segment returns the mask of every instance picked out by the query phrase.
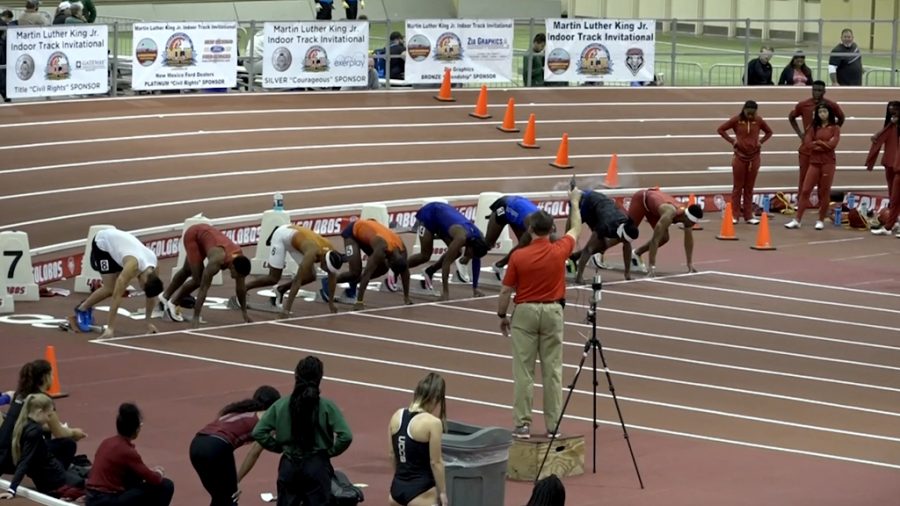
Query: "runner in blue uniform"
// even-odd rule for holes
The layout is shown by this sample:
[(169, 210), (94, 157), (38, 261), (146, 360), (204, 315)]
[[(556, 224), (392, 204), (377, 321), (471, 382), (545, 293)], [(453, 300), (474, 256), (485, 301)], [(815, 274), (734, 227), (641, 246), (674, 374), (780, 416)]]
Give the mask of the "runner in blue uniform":
[[(528, 229), (528, 217), (540, 210), (530, 199), (516, 195), (506, 195), (493, 202), (490, 207), (491, 213), (485, 217), (488, 221), (485, 236), (485, 242), (490, 247), (494, 246), (502, 233), (505, 226), (509, 226), (517, 239), (517, 245), (507, 254), (495, 263), (492, 268), (498, 280), (502, 279), (502, 270), (508, 263), (510, 254), (517, 248), (527, 245), (531, 239)], [(458, 261), (463, 265), (467, 264), (468, 260), (464, 258)]]
[(589, 227), (592, 232), (590, 239), (582, 250), (574, 252), (570, 259), (577, 262), (576, 283), (583, 283), (583, 272), (587, 262), (593, 255), (598, 253), (603, 254), (606, 250), (620, 242), (622, 243), (625, 274), (625, 279), (631, 279), (630, 270), (632, 263), (632, 253), (631, 242), (637, 239), (639, 235), (638, 228), (624, 210), (616, 206), (614, 201), (602, 193), (591, 190), (585, 190), (582, 195), (580, 210), (583, 223)]
[(480, 230), (454, 207), (442, 202), (432, 202), (423, 206), (416, 214), (417, 222), (416, 227), (420, 242), (420, 252), (409, 257), (408, 265), (409, 269), (428, 262), (432, 255), (434, 238), (441, 240), (447, 245), (447, 250), (438, 261), (424, 270), (423, 288), (431, 290), (431, 279), (439, 267), (442, 269), (442, 293), (441, 300), (449, 300), (449, 287), (448, 280), (451, 266), (460, 256), (472, 261), (472, 279), (473, 293), (476, 297), (484, 295), (478, 290), (478, 281), (480, 272), (481, 258), (487, 254), (489, 247)]

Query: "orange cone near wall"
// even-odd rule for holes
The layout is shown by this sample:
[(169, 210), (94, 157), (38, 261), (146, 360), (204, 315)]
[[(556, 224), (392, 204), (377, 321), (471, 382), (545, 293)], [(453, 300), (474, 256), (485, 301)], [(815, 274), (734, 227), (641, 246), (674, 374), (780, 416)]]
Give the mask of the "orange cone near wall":
[(468, 114), (471, 116), (480, 119), (487, 119), (492, 117), (488, 114), (487, 99), (487, 89), (486, 85), (482, 85), (477, 101), (475, 111)]
[(755, 245), (751, 246), (751, 249), (764, 251), (775, 250), (777, 249), (771, 245), (770, 232), (767, 213), (762, 213), (760, 220), (756, 243)]
[(51, 386), (47, 394), (52, 398), (56, 399), (69, 396), (67, 394), (62, 392), (61, 389), (59, 377), (59, 373), (55, 351), (55, 347), (51, 345), (47, 345), (45, 353), (45, 360), (50, 363), (52, 371), (52, 379)]
[(521, 147), (525, 148), (534, 149), (538, 149), (539, 147), (536, 143), (536, 121), (535, 116), (532, 112), (529, 116), (529, 118), (523, 139), (523, 140), (518, 143)]
[(738, 239), (735, 234), (733, 219), (733, 215), (730, 201), (726, 205), (722, 221), (720, 233), (715, 237), (720, 240), (736, 240)]
[(568, 134), (564, 133), (561, 141), (555, 161), (550, 163), (550, 165), (556, 168), (561, 169), (570, 169), (574, 167), (569, 164), (568, 151)]
[(438, 95), (434, 97), (436, 100), (446, 102), (455, 102), (456, 100), (451, 95), (451, 75), (450, 68), (445, 68), (442, 82), (439, 93)]
[[(694, 194), (690, 194), (689, 196), (688, 205), (690, 206), (696, 204), (696, 198)], [(703, 230), (703, 227), (698, 223), (694, 223), (692, 229), (693, 230)]]
[(608, 188), (617, 188), (619, 184), (618, 181), (618, 161), (617, 154), (614, 153), (610, 161), (604, 182), (604, 186)]
[(503, 122), (501, 126), (498, 126), (498, 129), (504, 132), (511, 133), (519, 132), (519, 128), (516, 128), (515, 121), (515, 102), (514, 98), (509, 98), (508, 103)]

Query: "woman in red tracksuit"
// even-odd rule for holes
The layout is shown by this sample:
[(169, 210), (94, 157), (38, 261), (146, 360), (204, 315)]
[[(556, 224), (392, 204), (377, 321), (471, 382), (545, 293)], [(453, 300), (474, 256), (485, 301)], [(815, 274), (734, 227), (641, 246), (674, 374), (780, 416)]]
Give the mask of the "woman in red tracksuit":
[[(761, 145), (773, 136), (772, 130), (762, 118), (757, 115), (758, 104), (751, 100), (745, 103), (740, 114), (731, 118), (720, 126), (716, 132), (733, 146), (734, 152), (732, 160), (733, 174), (733, 186), (731, 199), (734, 224), (741, 216), (748, 224), (758, 224), (759, 220), (753, 215), (752, 204), (753, 191), (760, 166), (760, 155)], [(728, 134), (729, 129), (735, 132), (735, 139)], [(765, 134), (760, 140), (760, 131)]]
[(811, 206), (810, 198), (813, 187), (818, 186), (819, 212), (818, 219), (815, 226), (816, 230), (822, 230), (824, 226), (824, 219), (828, 212), (830, 204), (830, 192), (836, 170), (836, 156), (835, 151), (840, 139), (840, 128), (837, 124), (835, 113), (828, 105), (821, 103), (816, 107), (812, 129), (808, 129), (803, 143), (811, 150), (810, 164), (798, 199), (799, 203), (796, 216), (791, 222), (785, 224), (785, 228), (794, 229), (801, 227), (802, 217), (806, 209)]
[(872, 136), (872, 144), (865, 163), (868, 171), (872, 171), (879, 152), (884, 146), (884, 153), (882, 158), (890, 203), (888, 221), (884, 226), (870, 230), (874, 235), (890, 235), (900, 212), (900, 169), (897, 162), (900, 155), (900, 110), (900, 101), (892, 101), (888, 103), (884, 128)]

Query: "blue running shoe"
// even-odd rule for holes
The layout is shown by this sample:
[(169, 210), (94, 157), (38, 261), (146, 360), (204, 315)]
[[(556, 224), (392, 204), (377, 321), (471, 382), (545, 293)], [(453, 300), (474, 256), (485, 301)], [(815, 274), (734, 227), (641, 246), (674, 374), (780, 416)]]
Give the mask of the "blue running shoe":
[(75, 319), (77, 324), (80, 331), (86, 333), (91, 331), (92, 319), (91, 311), (89, 310), (81, 311), (76, 305), (75, 312)]

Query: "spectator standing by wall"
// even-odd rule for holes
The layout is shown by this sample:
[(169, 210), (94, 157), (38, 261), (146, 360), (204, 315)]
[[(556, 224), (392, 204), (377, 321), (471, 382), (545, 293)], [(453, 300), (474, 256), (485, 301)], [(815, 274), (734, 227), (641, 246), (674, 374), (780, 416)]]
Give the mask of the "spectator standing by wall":
[[(545, 210), (532, 214), (528, 229), (532, 237), (531, 243), (514, 251), (511, 255), (499, 297), (498, 315), (501, 319), (500, 328), (504, 335), (512, 335), (514, 393), (514, 436), (521, 439), (529, 439), (532, 413), (535, 359), (540, 356), (543, 381), (543, 406), (545, 423), (548, 435), (554, 431), (562, 410), (562, 366), (565, 294), (566, 289), (565, 262), (572, 253), (582, 225), (580, 213), (581, 190), (573, 189), (570, 193), (570, 229), (564, 237), (551, 244), (550, 235), (554, 229), (553, 219)], [(511, 294), (515, 291), (515, 309), (511, 318), (507, 316)]]
[(347, 20), (357, 20), (358, 9), (365, 9), (365, 4), (364, 0), (343, 0), (342, 5), (345, 10), (345, 16)]
[(395, 31), (390, 34), (389, 47), (389, 53), (390, 57), (389, 64), (389, 74), (391, 80), (405, 80), (405, 65), (406, 49), (404, 36), (399, 32)]
[(59, 4), (55, 12), (52, 22), (53, 25), (58, 25), (65, 24), (66, 20), (70, 15), (71, 11), (71, 3), (68, 1), (63, 1), (59, 3)]
[(320, 396), (320, 385), (324, 372), (322, 363), (317, 357), (307, 356), (298, 363), (295, 370), (295, 385), (291, 396), (277, 401), (266, 411), (253, 431), (253, 437), (264, 449), (282, 454), (279, 465), (277, 482), (278, 506), (328, 506), (332, 500), (331, 483), (334, 472), (330, 460), (346, 451), (352, 441), (352, 434), (341, 412), (333, 402)]
[(83, 24), (87, 23), (86, 18), (85, 20), (83, 13), (81, 4), (73, 4), (70, 10), (70, 14), (65, 20), (65, 24)]
[(525, 86), (536, 87), (544, 86), (544, 65), (545, 59), (544, 52), (546, 44), (546, 38), (544, 33), (539, 33), (534, 36), (532, 47), (530, 52), (523, 56), (523, 69), (522, 67), (523, 82)]
[[(835, 114), (838, 126), (843, 126), (845, 116), (839, 105), (825, 97), (826, 85), (824, 81), (818, 80), (813, 82), (810, 98), (798, 102), (788, 116), (789, 123), (802, 142), (799, 148), (799, 170), (798, 193), (802, 191), (804, 180), (809, 166), (810, 148), (804, 141), (806, 132), (812, 128), (815, 109), (819, 103), (826, 103)], [(798, 116), (802, 122), (802, 126), (797, 123)]]
[(748, 86), (770, 85), (774, 84), (772, 79), (773, 71), (770, 61), (773, 54), (773, 49), (767, 46), (763, 46), (758, 57), (749, 61), (747, 66), (747, 70), (745, 78)]
[(21, 26), (48, 26), (51, 24), (49, 18), (44, 16), (39, 10), (39, 0), (27, 0), (25, 10), (19, 17), (18, 24)]
[(841, 33), (841, 42), (833, 48), (828, 63), (828, 69), (832, 85), (847, 86), (862, 86), (863, 69), (862, 58), (859, 47), (854, 41), (853, 31), (846, 27)]
[(125, 403), (119, 406), (116, 422), (117, 435), (107, 438), (101, 443), (96, 452), (93, 465), (86, 484), (87, 492), (86, 506), (168, 506), (171, 502), (174, 492), (174, 483), (165, 477), (165, 473), (162, 467), (148, 468), (144, 463), (134, 444), (140, 433), (143, 423), (141, 412), (135, 404)]
[(801, 86), (808, 85), (812, 85), (813, 80), (811, 70), (806, 64), (805, 59), (805, 55), (802, 51), (798, 51), (794, 55), (790, 63), (784, 68), (778, 81), (778, 85)]
[(94, 23), (96, 19), (97, 15), (97, 11), (93, 0), (80, 0), (72, 3), (73, 6), (78, 5), (81, 7), (83, 16), (87, 23)]
[(332, 20), (332, 11), (334, 8), (333, 0), (315, 0), (316, 20)]

